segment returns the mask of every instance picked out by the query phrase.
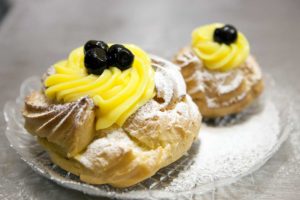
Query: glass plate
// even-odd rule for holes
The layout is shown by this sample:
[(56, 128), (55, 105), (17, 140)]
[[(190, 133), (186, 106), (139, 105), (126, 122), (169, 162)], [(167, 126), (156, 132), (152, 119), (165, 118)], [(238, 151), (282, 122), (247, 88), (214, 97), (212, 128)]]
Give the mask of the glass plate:
[[(19, 97), (14, 101), (7, 102), (4, 109), (4, 113), (7, 124), (6, 135), (11, 145), (25, 162), (36, 172), (60, 185), (92, 195), (126, 199), (138, 199), (147, 197), (149, 199), (183, 198), (190, 199), (209, 191), (213, 190), (217, 187), (231, 184), (252, 173), (263, 165), (278, 149), (288, 136), (293, 129), (293, 119), (291, 108), (281, 103), (284, 95), (276, 93), (271, 79), (267, 81), (269, 84), (261, 101), (256, 103), (248, 109), (240, 114), (211, 121), (207, 120), (200, 132), (201, 143), (197, 140), (186, 155), (174, 163), (162, 169), (152, 177), (134, 186), (124, 189), (120, 189), (105, 185), (96, 186), (87, 184), (80, 181), (78, 177), (63, 170), (51, 162), (47, 154), (36, 141), (36, 139), (28, 133), (23, 126), (24, 121), (20, 111), (22, 109), (24, 97), (32, 91), (41, 89), (41, 83), (39, 77), (30, 77), (22, 83)], [(214, 140), (218, 141), (218, 134), (213, 139), (210, 133), (218, 129), (222, 131), (228, 128), (242, 126), (248, 123), (258, 123), (253, 121), (253, 118), (260, 115), (267, 106), (273, 107), (278, 115), (278, 120), (274, 126), (278, 126), (278, 132), (270, 132), (275, 139), (267, 148), (260, 152), (260, 156), (255, 157), (246, 167), (241, 165), (240, 155), (234, 155), (232, 159), (223, 160), (221, 166), (231, 166), (235, 169), (227, 173), (220, 174), (220, 171), (205, 171), (205, 161), (198, 163), (198, 159), (202, 152), (207, 152), (207, 150), (200, 147), (210, 148), (214, 145), (205, 145), (205, 140), (209, 141), (213, 144)], [(253, 150), (254, 146), (247, 145), (253, 155)], [(229, 170), (227, 169), (221, 169), (224, 171)], [(208, 154), (204, 154), (203, 158)], [(237, 145), (233, 143), (232, 146)]]

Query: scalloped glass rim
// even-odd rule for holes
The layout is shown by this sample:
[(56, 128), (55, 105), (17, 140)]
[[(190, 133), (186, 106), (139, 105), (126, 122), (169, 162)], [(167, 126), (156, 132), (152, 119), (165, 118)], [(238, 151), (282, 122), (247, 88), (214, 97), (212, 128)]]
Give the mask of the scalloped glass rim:
[[(289, 133), (293, 131), (293, 120), (292, 105), (286, 106), (281, 103), (284, 96), (277, 93), (275, 87), (274, 81), (269, 77), (267, 77), (268, 89), (265, 93), (274, 103), (279, 111), (280, 121), (280, 133), (277, 144), (272, 148), (262, 160), (251, 168), (250, 170), (235, 177), (222, 179), (193, 188), (191, 190), (178, 192), (164, 191), (157, 189), (153, 189), (155, 184), (160, 181), (160, 175), (156, 178), (152, 177), (135, 186), (123, 189), (114, 188), (108, 185), (95, 186), (84, 183), (79, 180), (77, 176), (71, 174), (61, 169), (52, 163), (47, 154), (39, 145), (32, 136), (27, 133), (23, 126), (23, 119), (20, 112), (23, 104), (23, 98), (31, 91), (41, 89), (41, 82), (39, 77), (30, 77), (23, 82), (20, 90), (20, 94), (15, 101), (9, 101), (5, 104), (4, 111), (5, 119), (7, 123), (6, 134), (12, 148), (14, 148), (21, 158), (24, 161), (35, 171), (41, 175), (65, 187), (84, 192), (91, 195), (127, 199), (134, 199), (145, 198), (145, 195), (150, 198), (174, 198), (190, 196), (192, 194), (202, 194), (210, 191), (218, 187), (228, 185), (237, 181), (246, 176), (251, 174), (267, 162), (278, 149), (283, 142), (287, 139)], [(176, 165), (183, 166), (190, 155), (186, 155), (178, 161), (161, 170), (167, 170), (174, 171), (178, 170)], [(197, 148), (194, 143), (193, 148)], [(163, 174), (158, 172), (157, 174)]]

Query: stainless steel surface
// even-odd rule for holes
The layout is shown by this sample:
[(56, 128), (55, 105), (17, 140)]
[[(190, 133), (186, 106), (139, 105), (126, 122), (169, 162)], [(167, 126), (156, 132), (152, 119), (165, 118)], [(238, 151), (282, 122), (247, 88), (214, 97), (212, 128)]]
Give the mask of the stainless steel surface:
[[(155, 54), (170, 58), (181, 47), (189, 43), (191, 30), (199, 25), (216, 21), (227, 22), (235, 25), (246, 34), (250, 42), (252, 51), (256, 56), (264, 71), (272, 75), (278, 88), (278, 93), (289, 96), (289, 102), (281, 102), (286, 105), (294, 102), (294, 108), (299, 121), (300, 105), (300, 79), (300, 70), (298, 66), (300, 39), (300, 1), (261, 0), (243, 1), (239, 0), (209, 1), (187, 1), (183, 0), (147, 1), (134, 0), (126, 1), (83, 1), (75, 0), (61, 1), (29, 0), (25, 1), (16, 1), (15, 6), (5, 20), (0, 28), (0, 104), (2, 108), (5, 101), (15, 98), (18, 94), (19, 87), (22, 81), (29, 76), (42, 74), (49, 65), (56, 61), (65, 57), (70, 50), (80, 45), (90, 38), (121, 42), (132, 42)], [(283, 145), (275, 156), (261, 169), (252, 176), (248, 184), (240, 185), (236, 183), (240, 190), (230, 194), (227, 199), (299, 199), (300, 193), (300, 140), (299, 129), (297, 129), (287, 142)], [(3, 131), (0, 135), (0, 199), (95, 199), (95, 198), (81, 193), (62, 188), (36, 174), (27, 166), (9, 146), (4, 134), (5, 123), (2, 115), (0, 124)], [(202, 197), (209, 199), (221, 197), (222, 193), (229, 188), (219, 188)], [(260, 179), (262, 173), (266, 173), (269, 179)]]

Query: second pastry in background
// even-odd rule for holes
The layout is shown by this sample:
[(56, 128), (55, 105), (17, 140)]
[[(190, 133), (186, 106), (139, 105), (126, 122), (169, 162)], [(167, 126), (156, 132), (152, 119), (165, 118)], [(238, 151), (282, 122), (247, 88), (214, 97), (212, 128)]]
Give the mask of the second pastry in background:
[(179, 66), (187, 85), (187, 90), (199, 108), (203, 116), (207, 118), (211, 118), (220, 117), (240, 112), (248, 106), (262, 93), (264, 86), (262, 78), (262, 74), (259, 66), (255, 59), (250, 53), (250, 48), (249, 43), (245, 36), (232, 25), (226, 25), (219, 23), (213, 23), (195, 29), (192, 33), (192, 39), (191, 44), (178, 52), (173, 61)]

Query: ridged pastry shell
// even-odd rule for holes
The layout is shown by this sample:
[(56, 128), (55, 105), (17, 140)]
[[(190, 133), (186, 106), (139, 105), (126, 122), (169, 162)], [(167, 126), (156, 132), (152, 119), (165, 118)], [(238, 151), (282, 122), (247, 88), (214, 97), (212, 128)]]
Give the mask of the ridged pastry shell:
[(51, 104), (41, 92), (34, 92), (25, 99), (25, 107), (23, 111), (23, 115), (25, 118), (25, 128), (31, 133), (38, 136), (41, 139), (45, 139), (51, 143), (54, 150), (67, 157), (72, 157), (84, 150), (94, 137), (94, 122), (95, 118), (94, 105), (91, 99), (84, 97), (75, 102), (62, 104)]
[[(76, 130), (69, 132), (60, 132), (61, 136), (57, 135), (57, 139), (49, 140), (48, 135), (53, 132), (54, 125), (49, 127), (43, 132), (37, 131), (37, 127), (45, 124), (45, 120), (49, 120), (55, 117), (59, 113), (51, 115), (41, 115), (40, 107), (49, 112), (53, 111), (55, 106), (60, 106), (46, 100), (44, 95), (39, 92), (32, 93), (25, 101), (25, 108), (23, 113), (26, 121), (26, 128), (33, 134), (38, 136), (39, 142), (45, 147), (54, 163), (66, 170), (79, 176), (82, 181), (93, 184), (110, 184), (117, 187), (125, 187), (133, 185), (153, 175), (161, 168), (168, 165), (181, 157), (191, 146), (199, 131), (201, 122), (201, 116), (196, 105), (193, 102), (190, 96), (186, 94), (186, 90), (184, 81), (180, 73), (173, 64), (155, 56), (152, 56), (152, 64), (156, 71), (155, 74), (156, 96), (148, 102), (129, 118), (122, 127), (115, 127), (91, 133), (92, 137), (87, 146), (79, 153), (65, 155), (65, 151), (61, 151), (57, 146), (62, 145), (61, 148), (66, 147), (59, 140), (67, 135), (84, 134), (90, 130), (90, 124), (95, 118), (94, 109), (88, 97), (83, 98), (67, 105), (69, 111), (73, 105), (80, 105), (84, 107), (82, 114), (87, 117), (81, 117), (80, 123), (75, 123), (80, 132)], [(79, 113), (74, 110), (74, 117)], [(63, 123), (69, 123), (66, 119)], [(35, 118), (29, 116), (40, 116)], [(90, 139), (90, 132), (88, 136)]]
[(242, 110), (249, 105), (260, 95), (263, 90), (264, 86), (260, 69), (257, 63), (253, 57), (249, 56), (244, 64), (232, 70), (225, 72), (213, 71), (205, 68), (203, 62), (192, 52), (191, 48), (188, 47), (181, 50), (175, 57), (174, 62), (179, 66), (187, 86), (187, 91), (199, 108), (203, 116), (209, 118), (219, 117), (240, 112)]

